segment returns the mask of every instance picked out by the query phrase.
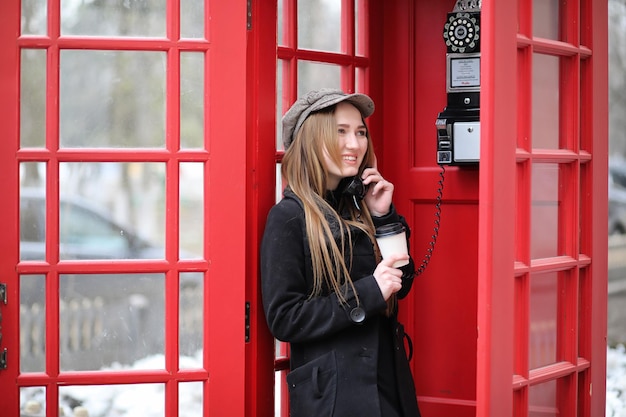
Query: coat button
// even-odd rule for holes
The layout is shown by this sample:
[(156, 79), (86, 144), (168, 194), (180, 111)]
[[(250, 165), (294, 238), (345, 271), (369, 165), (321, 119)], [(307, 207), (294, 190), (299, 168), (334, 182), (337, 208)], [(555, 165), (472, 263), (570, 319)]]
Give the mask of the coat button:
[(350, 318), (353, 322), (358, 323), (360, 323), (364, 321), (365, 317), (365, 311), (360, 307), (354, 307), (350, 312)]

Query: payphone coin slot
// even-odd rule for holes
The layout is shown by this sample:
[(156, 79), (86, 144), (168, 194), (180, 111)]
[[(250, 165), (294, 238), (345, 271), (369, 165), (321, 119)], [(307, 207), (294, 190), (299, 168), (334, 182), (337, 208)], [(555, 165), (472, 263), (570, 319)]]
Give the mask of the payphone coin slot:
[(457, 122), (453, 124), (454, 156), (454, 162), (478, 162), (480, 158), (480, 122), (476, 121), (474, 122)]

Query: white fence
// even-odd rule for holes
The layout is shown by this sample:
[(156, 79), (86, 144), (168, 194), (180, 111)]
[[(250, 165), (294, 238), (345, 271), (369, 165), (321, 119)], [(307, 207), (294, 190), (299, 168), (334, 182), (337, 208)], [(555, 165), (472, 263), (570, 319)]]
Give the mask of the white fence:
[[(67, 303), (61, 302), (59, 306), (59, 325), (58, 334), (61, 370), (96, 370), (116, 364), (128, 364), (150, 355), (164, 353), (165, 323), (163, 300), (151, 300), (142, 295), (132, 294), (121, 300), (106, 300), (101, 297), (73, 299)], [(44, 305), (34, 303), (29, 305), (21, 304), (20, 309), (20, 367), (22, 372), (43, 372), (45, 368), (46, 332), (58, 330), (46, 328)], [(202, 291), (181, 290), (180, 299), (179, 330), (180, 350), (182, 354), (192, 354), (201, 348), (203, 330)]]

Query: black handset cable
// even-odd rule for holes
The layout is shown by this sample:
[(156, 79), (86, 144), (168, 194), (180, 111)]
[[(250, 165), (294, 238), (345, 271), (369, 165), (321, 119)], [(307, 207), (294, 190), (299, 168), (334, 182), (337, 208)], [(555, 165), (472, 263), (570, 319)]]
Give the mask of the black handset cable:
[(437, 193), (435, 209), (435, 216), (433, 234), (431, 240), (421, 263), (414, 273), (415, 276), (419, 276), (423, 273), (430, 261), (438, 237), (440, 224), (441, 212), (441, 206), (443, 194), (445, 170), (445, 165), (439, 163), (441, 170), (439, 174), (440, 178), (438, 182), (439, 186), (437, 190)]

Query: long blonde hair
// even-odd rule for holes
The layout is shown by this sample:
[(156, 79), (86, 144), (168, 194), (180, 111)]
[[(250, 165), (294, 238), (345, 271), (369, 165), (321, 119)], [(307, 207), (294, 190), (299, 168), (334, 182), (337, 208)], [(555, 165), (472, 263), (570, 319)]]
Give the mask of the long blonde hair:
[[(360, 210), (353, 205), (347, 196), (340, 201), (340, 209), (346, 210), (350, 213), (348, 219), (343, 219), (326, 201), (328, 172), (324, 162), (324, 149), (336, 164), (340, 165), (341, 157), (338, 143), (337, 126), (334, 112), (336, 105), (308, 116), (283, 156), (281, 172), (288, 186), (303, 203), (307, 237), (311, 254), (313, 271), (313, 286), (310, 297), (322, 294), (325, 289), (335, 292), (341, 302), (346, 303), (346, 291), (350, 286), (358, 299), (345, 259), (352, 263), (352, 237), (351, 228), (355, 227), (364, 231), (370, 238), (375, 248), (374, 229), (371, 216), (365, 204), (360, 204)], [(373, 166), (375, 159), (369, 131), (366, 133), (368, 144), (366, 153), (359, 169), (359, 174), (368, 166)], [(340, 238), (339, 243), (334, 239), (328, 218), (338, 225)], [(381, 259), (377, 253), (377, 262)]]

